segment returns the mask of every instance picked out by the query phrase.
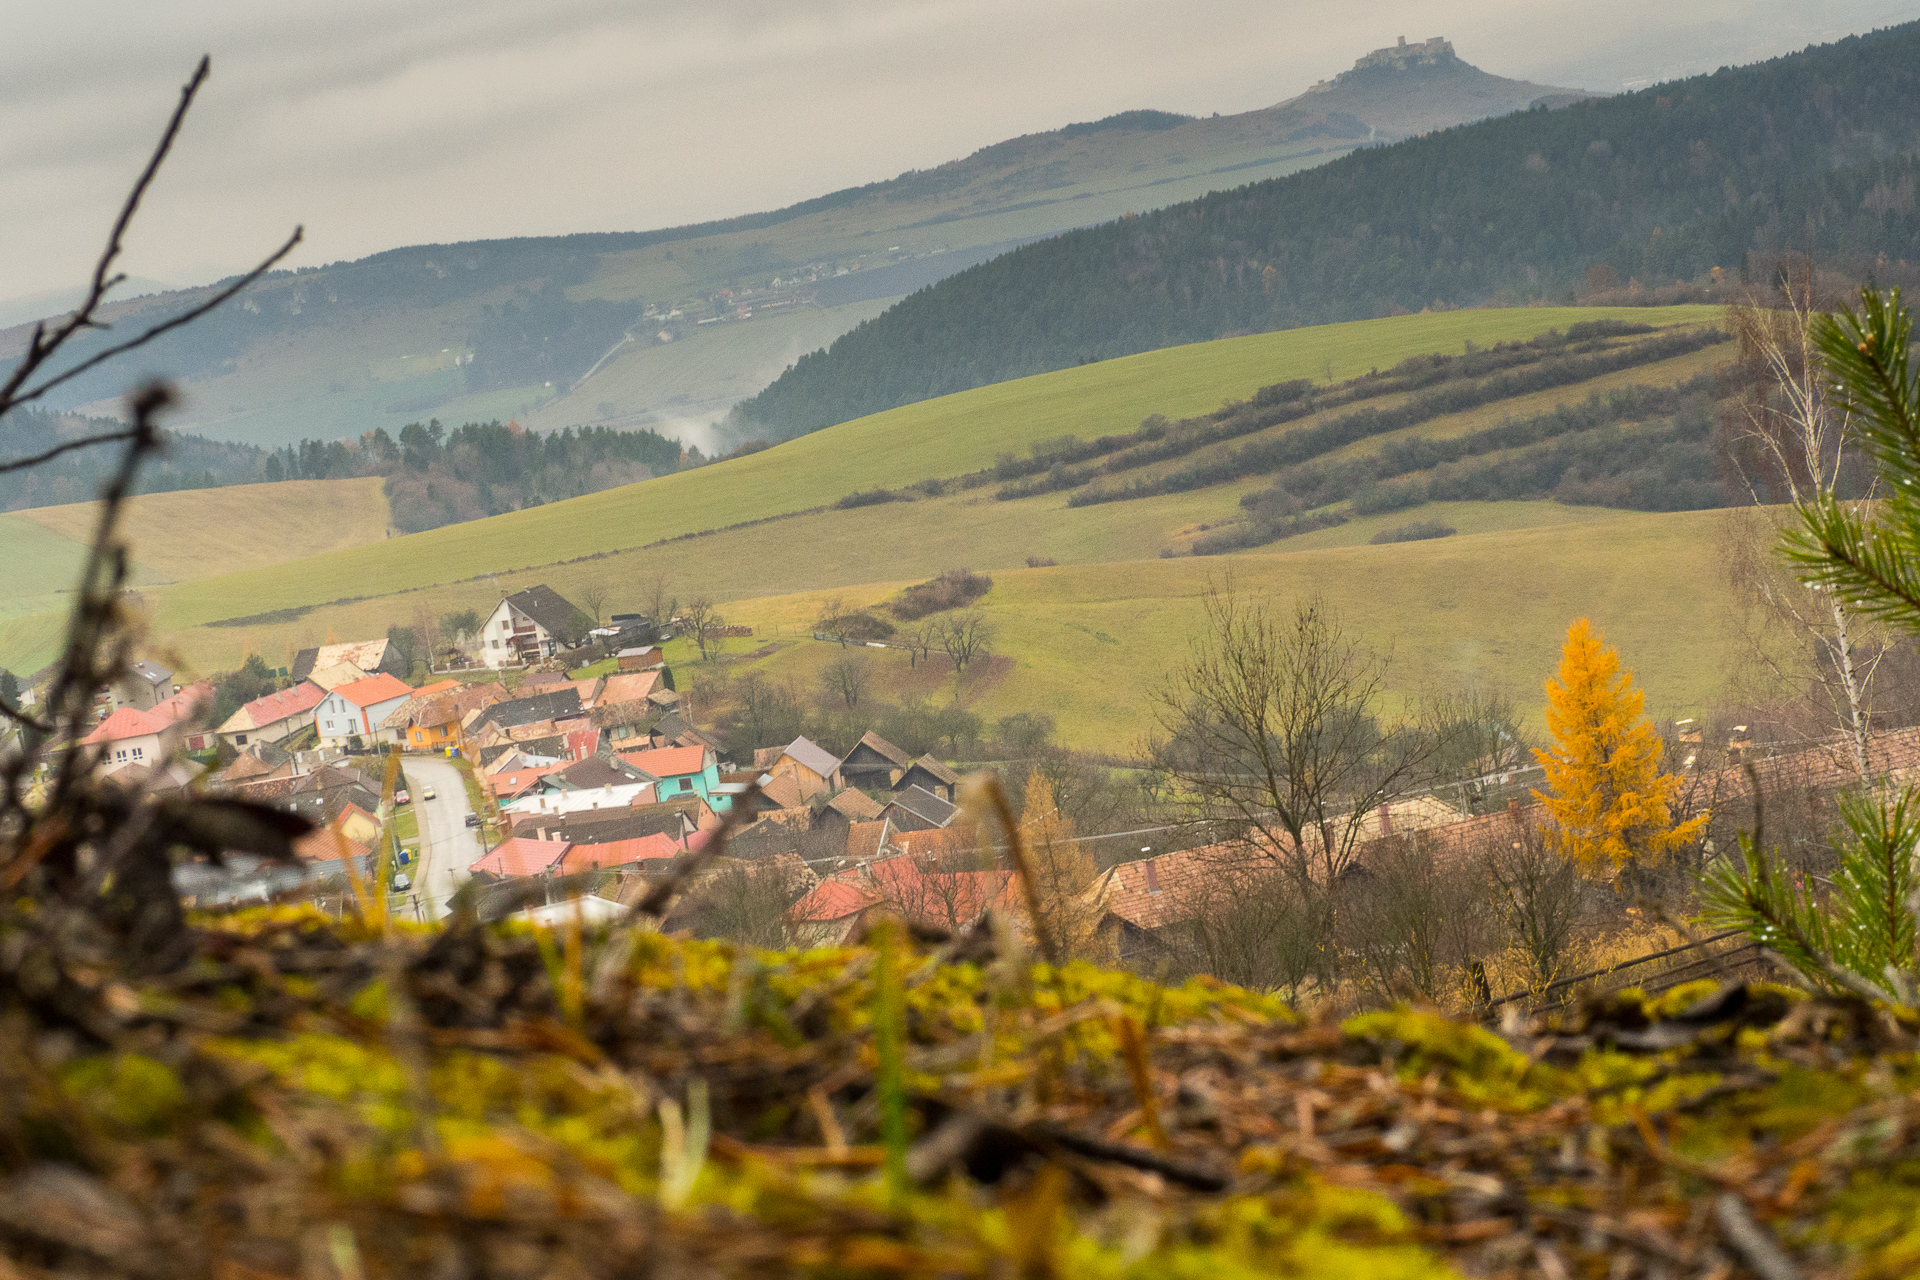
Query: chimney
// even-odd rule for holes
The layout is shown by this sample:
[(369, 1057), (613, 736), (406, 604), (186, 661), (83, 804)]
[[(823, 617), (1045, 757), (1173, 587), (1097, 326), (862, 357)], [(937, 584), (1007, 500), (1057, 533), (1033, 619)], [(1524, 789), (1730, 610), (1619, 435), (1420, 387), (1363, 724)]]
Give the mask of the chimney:
[(1385, 836), (1393, 835), (1393, 828), (1391, 811), (1389, 803), (1382, 802), (1378, 807), (1378, 812), (1381, 834)]
[(1508, 811), (1510, 816), (1517, 820), (1520, 818), (1521, 805), (1517, 799), (1510, 799), (1508, 803)]
[(1403, 48), (1406, 46), (1407, 42), (1405, 37), (1402, 35), (1398, 37), (1397, 46)]
[(1161, 893), (1157, 877), (1156, 859), (1148, 859), (1145, 864), (1145, 870), (1147, 893), (1151, 895)]

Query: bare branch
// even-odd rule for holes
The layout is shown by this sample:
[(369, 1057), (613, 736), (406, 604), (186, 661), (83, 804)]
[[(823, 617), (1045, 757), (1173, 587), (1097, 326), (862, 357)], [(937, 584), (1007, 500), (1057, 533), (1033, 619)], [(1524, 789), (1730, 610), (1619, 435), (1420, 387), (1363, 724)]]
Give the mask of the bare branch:
[(285, 257), (301, 240), (303, 232), (298, 226), (281, 248), (243, 277), (188, 311), (151, 327), (132, 339), (111, 346), (73, 367), (22, 392), (34, 374), (82, 329), (107, 329), (95, 316), (110, 290), (126, 277), (112, 271), (123, 249), (122, 240), (147, 191), (170, 152), (194, 98), (210, 72), (210, 60), (204, 55), (181, 93), (181, 97), (158, 142), (115, 219), (104, 250), (97, 261), (85, 299), (52, 331), (37, 325), (24, 356), (0, 387), (0, 415), (45, 395), (50, 390), (111, 359), (142, 346), (172, 330), (193, 322), (239, 293)]
[(35, 455), (0, 463), (0, 474), (29, 469), (43, 464), (68, 452), (98, 444), (114, 443), (133, 439), (135, 434), (130, 430), (97, 435), (63, 443)]

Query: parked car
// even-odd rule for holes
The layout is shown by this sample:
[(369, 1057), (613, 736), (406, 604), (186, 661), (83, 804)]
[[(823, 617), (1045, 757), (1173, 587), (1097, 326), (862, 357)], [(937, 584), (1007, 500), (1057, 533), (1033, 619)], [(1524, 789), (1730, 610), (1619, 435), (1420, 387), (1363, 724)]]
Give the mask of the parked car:
[(430, 801), (436, 799), (436, 790), (430, 786), (423, 793), (423, 799)]
[(471, 828), (481, 826), (480, 814), (470, 812), (465, 815), (465, 826)]
[(394, 800), (396, 805), (402, 805), (410, 803), (410, 793), (405, 789), (400, 789), (395, 792)]
[(395, 892), (407, 892), (411, 890), (412, 884), (410, 876), (405, 873), (399, 873), (392, 878), (392, 886)]

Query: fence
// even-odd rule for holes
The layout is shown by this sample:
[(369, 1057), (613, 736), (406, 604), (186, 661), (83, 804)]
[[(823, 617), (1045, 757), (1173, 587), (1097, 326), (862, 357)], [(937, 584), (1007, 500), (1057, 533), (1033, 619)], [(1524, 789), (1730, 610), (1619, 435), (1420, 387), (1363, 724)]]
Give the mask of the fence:
[(1699, 978), (1760, 977), (1769, 969), (1759, 942), (1735, 942), (1747, 936), (1743, 930), (1732, 930), (1677, 947), (1665, 949), (1557, 981), (1540, 988), (1518, 991), (1489, 1002), (1482, 1014), (1491, 1021), (1502, 1007), (1512, 1003), (1530, 1011), (1567, 1003), (1583, 987), (1599, 994), (1636, 986), (1653, 996)]

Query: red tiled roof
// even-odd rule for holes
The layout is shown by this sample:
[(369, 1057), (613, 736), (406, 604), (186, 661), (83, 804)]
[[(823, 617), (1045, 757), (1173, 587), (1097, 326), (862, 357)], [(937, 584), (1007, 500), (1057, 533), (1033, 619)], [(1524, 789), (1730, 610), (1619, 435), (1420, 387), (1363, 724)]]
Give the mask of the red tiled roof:
[(857, 914), (881, 900), (878, 896), (841, 879), (828, 879), (819, 883), (791, 907), (787, 913), (787, 919), (797, 922), (817, 922), (837, 920)]
[(621, 754), (621, 759), (657, 778), (691, 775), (701, 773), (705, 766), (705, 748), (698, 746), (655, 749)]
[(881, 846), (881, 837), (888, 824), (883, 820), (867, 822), (855, 821), (850, 824), (847, 839), (846, 855), (850, 860), (863, 861), (877, 856)]
[(171, 722), (131, 707), (123, 707), (113, 713), (82, 741), (88, 745), (118, 741), (163, 733), (170, 727)]
[(211, 679), (203, 679), (182, 689), (168, 698), (156, 703), (148, 713), (168, 723), (176, 723), (190, 718), (198, 712), (203, 705), (211, 704), (215, 697)]
[(664, 832), (646, 837), (595, 844), (574, 844), (563, 857), (559, 869), (564, 874), (659, 860), (670, 860), (684, 852), (680, 844)]
[(412, 695), (415, 691), (391, 674), (382, 673), (339, 686), (333, 691), (355, 705), (364, 708), (399, 697), (404, 698)]
[(1221, 844), (1165, 854), (1116, 866), (1090, 890), (1101, 897), (1106, 911), (1142, 929), (1154, 929), (1205, 910), (1211, 893), (1230, 892), (1236, 876), (1277, 874), (1277, 866), (1247, 846)]
[(541, 840), (523, 837), (513, 837), (504, 841), (490, 852), (471, 864), (471, 871), (502, 877), (542, 874), (554, 867), (572, 847), (565, 841)]
[(366, 844), (349, 839), (335, 828), (319, 828), (296, 840), (293, 847), (296, 855), (306, 862), (322, 862), (352, 858), (358, 861), (371, 855), (371, 849)]
[[(325, 690), (310, 682), (304, 680), (290, 688), (262, 696), (245, 704), (221, 726), (223, 730), (230, 726), (236, 731), (248, 728), (258, 729), (313, 709), (327, 696)], [(242, 717), (246, 718), (244, 723), (238, 723)]]
[(428, 696), (442, 693), (462, 687), (462, 681), (448, 679), (423, 686), (413, 691), (418, 696)]

